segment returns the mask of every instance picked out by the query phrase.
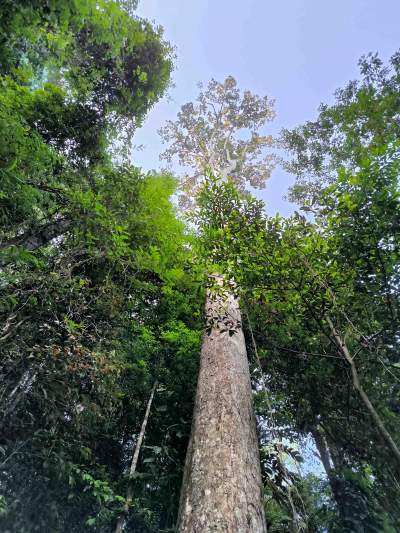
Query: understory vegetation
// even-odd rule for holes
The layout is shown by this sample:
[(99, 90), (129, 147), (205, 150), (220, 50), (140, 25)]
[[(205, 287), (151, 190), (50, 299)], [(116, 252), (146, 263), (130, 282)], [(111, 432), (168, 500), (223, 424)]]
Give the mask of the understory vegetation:
[[(131, 136), (170, 85), (175, 52), (160, 30), (135, 16), (134, 3), (109, 0), (24, 1), (4, 0), (0, 9), (0, 403), (0, 531), (12, 533), (114, 531), (121, 513), (125, 513), (125, 532), (160, 532), (175, 531), (184, 463), (190, 432), (202, 337), (207, 331), (204, 308), (209, 272), (223, 272), (240, 301), (257, 416), (266, 519), (269, 532), (400, 532), (400, 409), (399, 296), (400, 53), (395, 53), (387, 67), (373, 54), (360, 60), (360, 79), (337, 91), (333, 105), (320, 107), (317, 118), (291, 130), (284, 130), (275, 143), (288, 152), (283, 164), (298, 178), (290, 193), (300, 210), (288, 218), (267, 216), (263, 203), (246, 190), (242, 180), (261, 188), (263, 181), (254, 161), (221, 181), (208, 160), (201, 180), (181, 182), (168, 172), (146, 173), (136, 166), (131, 153)], [(268, 100), (260, 108), (248, 95), (243, 113), (264, 121), (274, 117)], [(152, 389), (154, 395), (135, 472), (128, 474)], [(237, 86), (231, 77), (222, 84), (211, 82), (209, 90), (234, 100)], [(273, 144), (272, 139), (253, 134), (249, 147), (255, 158)], [(188, 128), (196, 118), (193, 107), (183, 109), (182, 122)], [(275, 160), (269, 156), (260, 160), (268, 177)], [(231, 150), (239, 154), (244, 146), (240, 140)], [(203, 155), (196, 137), (191, 147)]]

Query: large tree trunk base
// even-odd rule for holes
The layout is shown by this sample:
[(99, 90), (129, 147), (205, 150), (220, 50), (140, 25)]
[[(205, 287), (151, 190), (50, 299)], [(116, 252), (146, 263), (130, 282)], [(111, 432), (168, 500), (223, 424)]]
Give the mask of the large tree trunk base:
[(245, 343), (240, 320), (240, 313), (237, 300), (230, 293), (212, 300), (208, 299), (207, 310), (209, 317), (219, 314), (223, 305), (227, 316), (236, 326), (236, 331), (232, 336), (220, 326), (214, 327), (204, 337), (191, 437), (187, 455), (182, 489), (178, 527), (179, 533), (206, 533), (210, 532), (243, 533), (266, 533), (265, 519), (263, 509), (260, 464), (255, 418), (253, 410), (250, 378)]

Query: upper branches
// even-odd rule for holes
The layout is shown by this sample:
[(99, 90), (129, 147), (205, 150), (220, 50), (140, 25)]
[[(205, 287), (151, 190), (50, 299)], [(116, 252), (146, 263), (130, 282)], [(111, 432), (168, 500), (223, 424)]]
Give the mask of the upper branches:
[(209, 172), (222, 181), (230, 177), (241, 191), (247, 184), (261, 189), (270, 175), (274, 162), (273, 156), (264, 150), (272, 145), (272, 137), (260, 135), (260, 130), (266, 123), (274, 118), (273, 101), (266, 96), (260, 97), (248, 91), (241, 93), (234, 78), (230, 76), (222, 83), (211, 80), (206, 89), (200, 93), (196, 101), (183, 105), (176, 121), (169, 121), (159, 132), (164, 142), (169, 144), (168, 148), (161, 154), (161, 158), (171, 162), (173, 158), (177, 157), (179, 164), (189, 169), (182, 182), (182, 187), (186, 200), (196, 194), (203, 177)]

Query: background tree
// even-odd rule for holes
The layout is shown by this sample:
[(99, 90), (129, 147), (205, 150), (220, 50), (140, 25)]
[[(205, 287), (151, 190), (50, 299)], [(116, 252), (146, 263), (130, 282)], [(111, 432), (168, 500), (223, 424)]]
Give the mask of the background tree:
[(373, 151), (399, 138), (398, 102), (400, 73), (400, 56), (397, 51), (390, 59), (389, 65), (385, 66), (377, 54), (368, 54), (359, 60), (361, 79), (351, 81), (343, 88), (335, 91), (335, 103), (331, 106), (321, 104), (317, 118), (291, 130), (283, 130), (280, 137), (281, 145), (293, 156), (283, 164), (298, 178), (290, 193), (292, 199), (301, 205), (318, 207), (319, 193), (320, 189), (336, 179), (337, 174), (341, 166), (354, 173), (365, 158), (369, 158)]
[[(162, 139), (170, 146), (159, 156), (169, 162), (176, 156), (180, 165), (189, 170), (180, 183), (183, 193), (182, 201), (184, 206), (194, 198), (207, 171), (222, 181), (230, 177), (241, 191), (248, 185), (262, 189), (273, 167), (273, 154), (265, 154), (265, 148), (271, 146), (272, 137), (260, 135), (260, 130), (266, 123), (274, 118), (273, 101), (266, 97), (261, 98), (246, 91), (241, 95), (235, 79), (230, 75), (222, 84), (212, 79), (205, 91), (200, 93), (195, 103), (184, 104), (175, 122), (169, 121), (159, 132)], [(250, 134), (250, 138), (246, 139), (245, 134)]]

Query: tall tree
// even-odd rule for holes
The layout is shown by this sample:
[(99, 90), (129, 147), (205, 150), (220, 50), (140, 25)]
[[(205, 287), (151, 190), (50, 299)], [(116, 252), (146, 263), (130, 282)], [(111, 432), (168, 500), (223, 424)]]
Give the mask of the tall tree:
[[(392, 503), (398, 490), (398, 463), (395, 452), (399, 442), (398, 405), (398, 276), (398, 179), (399, 171), (398, 148), (383, 146), (355, 173), (341, 172), (337, 180), (321, 197), (325, 208), (312, 224), (299, 215), (286, 220), (277, 217), (269, 219), (251, 198), (241, 200), (241, 210), (235, 209), (235, 195), (229, 203), (224, 197), (229, 193), (225, 185), (207, 196), (203, 203), (211, 213), (225, 206), (222, 217), (225, 222), (218, 233), (210, 229), (207, 238), (220, 266), (229, 277), (234, 276), (245, 300), (269, 391), (273, 399), (266, 407), (265, 414), (275, 417), (277, 426), (295, 428), (285, 436), (290, 439), (313, 434), (321, 454), (340, 513), (344, 531), (364, 527), (377, 531), (385, 520), (397, 525), (398, 517)], [(351, 356), (344, 353), (343, 339)], [(318, 438), (321, 429), (325, 439)], [(335, 324), (333, 333), (329, 321)], [(342, 341), (339, 347), (338, 330)]]
[[(208, 330), (203, 339), (200, 368), (191, 435), (183, 479), (178, 526), (179, 531), (266, 531), (262, 494), (260, 465), (247, 355), (241, 324), (241, 314), (234, 290), (222, 272), (210, 272), (212, 282), (207, 295), (206, 308)], [(170, 161), (177, 154), (180, 163), (191, 168), (192, 172), (183, 179), (184, 203), (195, 202), (197, 193), (207, 174), (213, 175), (218, 182), (232, 181), (236, 187), (243, 190), (247, 183), (256, 187), (262, 187), (271, 170), (272, 157), (265, 154), (264, 148), (271, 145), (271, 138), (259, 134), (261, 127), (274, 117), (271, 100), (253, 95), (247, 90), (242, 96), (233, 77), (228, 77), (222, 84), (212, 80), (205, 91), (200, 93), (196, 103), (189, 103), (182, 107), (176, 122), (169, 122), (161, 131), (162, 138), (171, 144), (162, 156)], [(249, 139), (243, 138), (243, 129), (251, 134)], [(207, 258), (211, 266), (215, 258), (210, 254)], [(225, 224), (223, 219), (216, 224)]]

